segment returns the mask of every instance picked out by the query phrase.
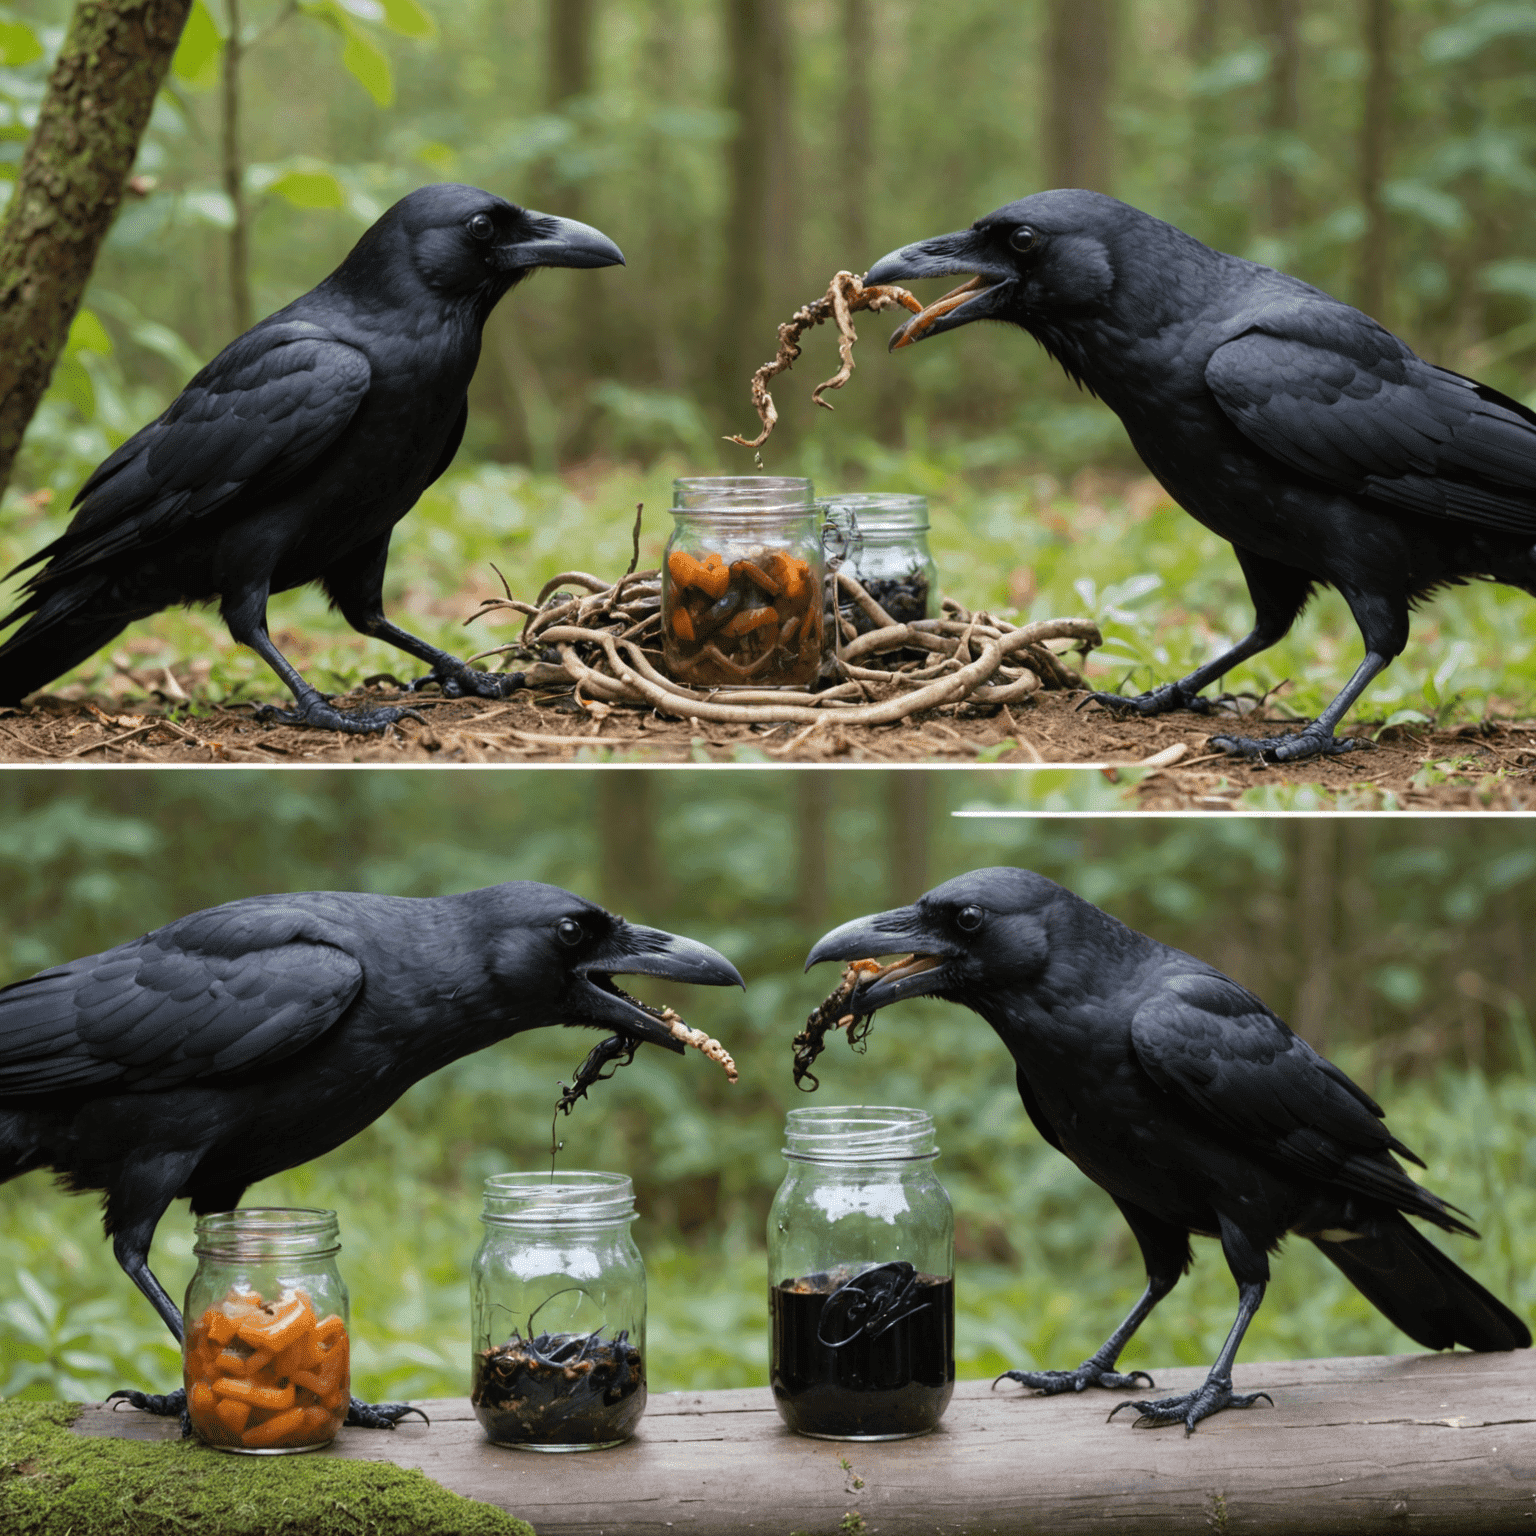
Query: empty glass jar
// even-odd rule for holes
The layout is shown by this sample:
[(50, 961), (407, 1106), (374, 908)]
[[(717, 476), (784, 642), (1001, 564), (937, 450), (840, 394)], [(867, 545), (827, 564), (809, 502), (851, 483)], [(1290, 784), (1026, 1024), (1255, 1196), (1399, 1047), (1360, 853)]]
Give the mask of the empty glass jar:
[(788, 1113), (784, 1154), (789, 1167), (770, 1211), (768, 1226), (770, 1301), (770, 1380), (777, 1408), (789, 1428), (824, 1439), (881, 1440), (908, 1438), (931, 1431), (948, 1405), (954, 1386), (953, 1213), (948, 1197), (932, 1168), (938, 1153), (931, 1117), (924, 1111), (898, 1107), (816, 1107)]
[(819, 675), (822, 654), (824, 566), (819, 516), (809, 479), (748, 476), (681, 479), (674, 482), (673, 529), (664, 554), (662, 585), (663, 646), (666, 668), (679, 681), (694, 685), (763, 688), (807, 685)]
[(472, 1405), (491, 1442), (526, 1450), (579, 1451), (615, 1446), (631, 1436), (646, 1405), (645, 1350), (646, 1283), (643, 1262), (629, 1230), (635, 1216), (631, 1179), (615, 1172), (575, 1171), (555, 1173), (509, 1173), (486, 1179), (482, 1217), (486, 1233), (471, 1265)]
[(348, 1294), (334, 1260), (340, 1246), (335, 1212), (294, 1208), (247, 1208), (198, 1218), (194, 1251), (200, 1262), (185, 1295), (183, 1361), (187, 1405), (193, 1428), (203, 1441), (220, 1449), (251, 1454), (284, 1454), (313, 1450), (330, 1443), (347, 1415), (350, 1399)]
[[(827, 497), (820, 503), (829, 526), (826, 541), (831, 554), (843, 553), (841, 568), (854, 576), (877, 603), (899, 624), (937, 616), (940, 602), (937, 569), (928, 545), (928, 508), (924, 496), (883, 493), (860, 493)], [(874, 620), (845, 592), (839, 592), (841, 614), (860, 634), (874, 628)]]

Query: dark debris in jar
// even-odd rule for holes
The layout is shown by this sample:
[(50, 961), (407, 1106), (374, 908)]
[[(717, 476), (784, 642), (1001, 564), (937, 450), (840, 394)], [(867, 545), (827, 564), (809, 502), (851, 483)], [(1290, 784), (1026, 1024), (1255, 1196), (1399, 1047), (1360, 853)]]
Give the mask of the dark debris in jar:
[(471, 1398), (477, 1417), (492, 1439), (499, 1442), (568, 1445), (598, 1444), (628, 1437), (643, 1412), (645, 1379), (641, 1351), (629, 1342), (628, 1330), (620, 1330), (610, 1341), (600, 1329), (588, 1334), (543, 1333), (527, 1338), (516, 1332), (505, 1343), (477, 1352)]

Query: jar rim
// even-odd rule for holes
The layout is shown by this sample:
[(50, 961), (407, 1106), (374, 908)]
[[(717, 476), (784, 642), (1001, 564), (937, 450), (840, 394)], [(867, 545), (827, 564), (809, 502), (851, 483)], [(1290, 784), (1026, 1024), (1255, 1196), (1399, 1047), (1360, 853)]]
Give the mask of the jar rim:
[(748, 528), (761, 528), (792, 521), (814, 522), (820, 515), (819, 506), (813, 502), (778, 501), (774, 502), (743, 501), (739, 503), (723, 501), (689, 506), (673, 506), (669, 510), (674, 520), (683, 523), (698, 521), (719, 525), (737, 525)]
[(514, 1171), (487, 1177), (484, 1182), (481, 1221), (488, 1225), (533, 1228), (620, 1225), (636, 1220), (632, 1180), (628, 1175), (600, 1170), (571, 1170), (557, 1172)]
[(932, 1117), (928, 1111), (902, 1106), (826, 1106), (805, 1107), (787, 1112), (783, 1153), (788, 1160), (830, 1163), (877, 1163), (933, 1160), (939, 1154)]
[(915, 494), (864, 492), (824, 496), (818, 499), (817, 506), (828, 518), (835, 519), (838, 513), (845, 511), (855, 519), (860, 533), (886, 534), (927, 531), (930, 527), (927, 496)]
[(244, 1259), (325, 1256), (340, 1250), (337, 1212), (320, 1208), (279, 1207), (251, 1207), (204, 1214), (196, 1217), (194, 1255), (236, 1257)]

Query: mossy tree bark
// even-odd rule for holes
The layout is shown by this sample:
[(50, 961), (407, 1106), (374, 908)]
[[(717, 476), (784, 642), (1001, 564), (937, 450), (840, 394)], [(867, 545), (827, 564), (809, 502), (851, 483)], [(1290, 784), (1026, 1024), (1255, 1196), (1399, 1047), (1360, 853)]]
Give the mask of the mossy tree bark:
[(191, 0), (79, 0), (50, 78), (36, 129), (30, 138), (0, 233), (0, 490), (7, 482), (24, 433), (49, 382), (103, 242), (115, 216), (141, 138), (191, 8)]

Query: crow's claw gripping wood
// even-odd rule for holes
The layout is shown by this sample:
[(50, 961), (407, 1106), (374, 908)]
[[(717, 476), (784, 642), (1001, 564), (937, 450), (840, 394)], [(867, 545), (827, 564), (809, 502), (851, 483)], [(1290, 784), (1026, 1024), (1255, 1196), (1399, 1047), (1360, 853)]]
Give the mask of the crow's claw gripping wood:
[(430, 1425), (430, 1419), (423, 1410), (410, 1404), (393, 1402), (373, 1404), (364, 1403), (354, 1396), (350, 1400), (349, 1410), (344, 1422), (345, 1426), (375, 1429), (395, 1429), (402, 1418), (409, 1414), (416, 1414)]
[(186, 1395), (184, 1387), (167, 1394), (153, 1394), (131, 1389), (120, 1389), (108, 1394), (106, 1401), (122, 1400), (134, 1409), (154, 1415), (168, 1417), (183, 1415), (186, 1410)]
[(256, 710), (255, 717), (260, 723), (310, 726), (351, 734), (368, 734), (381, 733), (400, 720), (408, 718), (425, 723), (424, 717), (414, 708), (391, 706), (345, 712), (337, 709), (317, 695), (314, 699), (305, 699), (297, 709), (285, 709), (272, 705), (263, 705)]
[(1197, 1389), (1189, 1393), (1160, 1399), (1122, 1402), (1110, 1412), (1109, 1420), (1125, 1407), (1135, 1408), (1139, 1415), (1135, 1426), (1158, 1427), (1181, 1423), (1185, 1426), (1186, 1436), (1192, 1434), (1200, 1421), (1225, 1408), (1248, 1408), (1261, 1398), (1273, 1406), (1273, 1401), (1269, 1394), (1261, 1391), (1244, 1395), (1234, 1394), (1230, 1381), (1220, 1381), (1209, 1378)]
[(1183, 710), (1203, 715), (1210, 713), (1213, 707), (1211, 701), (1188, 689), (1178, 682), (1173, 682), (1135, 696), (1128, 696), (1103, 692), (1090, 692), (1076, 708), (1080, 709), (1091, 703), (1097, 703), (1119, 718), (1133, 714), (1148, 717), (1178, 710)]
[(1257, 738), (1217, 735), (1208, 739), (1207, 746), (1210, 750), (1271, 763), (1297, 762), (1317, 757), (1340, 755), (1354, 751), (1374, 749), (1374, 743), (1365, 738), (1337, 736), (1308, 726), (1300, 732), (1265, 738)]
[(998, 1381), (1011, 1380), (1036, 1390), (1038, 1395), (1050, 1396), (1070, 1392), (1081, 1392), (1090, 1386), (1116, 1390), (1131, 1390), (1140, 1385), (1155, 1389), (1155, 1383), (1148, 1373), (1138, 1370), (1124, 1374), (1096, 1365), (1091, 1359), (1072, 1371), (1051, 1370), (1035, 1372), (1012, 1370), (1002, 1373), (993, 1383), (994, 1390)]

